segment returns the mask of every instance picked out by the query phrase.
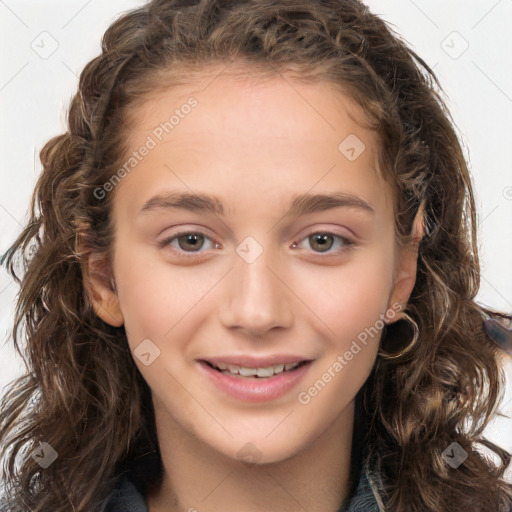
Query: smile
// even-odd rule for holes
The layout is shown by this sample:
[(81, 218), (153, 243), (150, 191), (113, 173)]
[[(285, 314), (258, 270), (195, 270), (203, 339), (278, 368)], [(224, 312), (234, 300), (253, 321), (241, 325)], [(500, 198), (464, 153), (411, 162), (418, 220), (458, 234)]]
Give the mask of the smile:
[(270, 364), (266, 362), (262, 365), (255, 364), (252, 360), (253, 367), (240, 364), (234, 364), (234, 362), (224, 362), (219, 358), (214, 361), (210, 360), (197, 360), (199, 370), (207, 379), (206, 386), (213, 384), (213, 390), (221, 391), (221, 396), (228, 396), (239, 401), (250, 402), (268, 402), (290, 394), (293, 389), (297, 387), (299, 383), (305, 376), (312, 365), (313, 360), (304, 360), (283, 362)]
[(280, 364), (257, 368), (249, 368), (231, 364), (221, 363), (214, 364), (207, 362), (210, 366), (224, 374), (243, 377), (264, 378), (268, 378), (284, 372), (292, 371), (302, 365), (307, 363), (307, 361), (302, 361), (304, 362)]

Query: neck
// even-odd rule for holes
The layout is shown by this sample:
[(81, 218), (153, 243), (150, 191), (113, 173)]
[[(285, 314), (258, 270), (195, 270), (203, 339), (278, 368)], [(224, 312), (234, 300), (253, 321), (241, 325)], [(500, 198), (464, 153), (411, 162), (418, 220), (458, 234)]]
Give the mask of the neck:
[(164, 472), (161, 486), (148, 494), (147, 501), (149, 512), (198, 512), (205, 510), (212, 512), (257, 512), (264, 510), (271, 512), (294, 512), (299, 509), (311, 512), (338, 512), (343, 501), (349, 495), (352, 483), (350, 471), (354, 412), (354, 401), (331, 423), (328, 428), (305, 449), (282, 461), (263, 464), (250, 464), (225, 456), (183, 430), (169, 417), (156, 408), (155, 418)]

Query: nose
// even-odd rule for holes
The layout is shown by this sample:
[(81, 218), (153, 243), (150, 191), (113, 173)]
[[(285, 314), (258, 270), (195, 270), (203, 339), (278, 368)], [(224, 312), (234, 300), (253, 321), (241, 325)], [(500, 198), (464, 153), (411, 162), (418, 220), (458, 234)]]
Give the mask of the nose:
[(273, 329), (280, 328), (291, 328), (294, 319), (292, 308), (293, 294), (285, 276), (279, 265), (277, 258), (273, 258), (269, 251), (264, 251), (257, 259), (249, 263), (242, 258), (237, 256), (233, 270), (227, 276), (228, 281), (225, 291), (226, 295), (221, 299), (221, 321), (226, 328), (244, 331), (248, 336), (261, 337)]

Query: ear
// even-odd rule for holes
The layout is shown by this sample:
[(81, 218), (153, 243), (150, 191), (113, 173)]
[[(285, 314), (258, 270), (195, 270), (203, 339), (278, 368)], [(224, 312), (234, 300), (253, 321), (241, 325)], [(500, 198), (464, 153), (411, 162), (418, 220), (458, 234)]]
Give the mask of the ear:
[(123, 326), (124, 318), (121, 311), (118, 297), (110, 266), (104, 257), (91, 254), (87, 259), (84, 271), (84, 287), (96, 314), (105, 322), (115, 327)]
[[(397, 303), (401, 305), (400, 311), (405, 309), (408, 302), (416, 281), (417, 261), (418, 252), (417, 247), (405, 247), (399, 249), (398, 263), (396, 268), (393, 287), (388, 304), (389, 310)], [(387, 323), (389, 324), (402, 318), (399, 312), (393, 318), (393, 322), (389, 321)]]
[[(391, 308), (393, 304), (398, 303), (402, 305), (402, 309), (406, 309), (406, 305), (408, 302), (416, 281), (417, 265), (419, 244), (425, 232), (424, 211), (424, 200), (419, 208), (413, 223), (413, 227), (411, 235), (411, 243), (405, 246), (398, 248), (397, 263), (395, 267), (393, 288), (389, 300), (388, 307)], [(399, 313), (393, 321), (399, 320), (401, 316)]]

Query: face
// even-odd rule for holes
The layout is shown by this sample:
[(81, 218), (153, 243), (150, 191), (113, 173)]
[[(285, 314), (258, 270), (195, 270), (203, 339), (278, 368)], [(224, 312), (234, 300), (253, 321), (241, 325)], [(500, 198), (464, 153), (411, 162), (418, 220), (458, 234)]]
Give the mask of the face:
[[(137, 109), (129, 136), (130, 152), (138, 151), (137, 162), (116, 186), (113, 213), (115, 236), (113, 265), (116, 293), (95, 283), (97, 313), (112, 325), (125, 325), (134, 360), (152, 391), (156, 412), (176, 432), (185, 433), (209, 448), (232, 458), (244, 457), (244, 450), (257, 449), (260, 462), (280, 461), (302, 451), (332, 426), (352, 417), (354, 397), (369, 375), (376, 356), (384, 314), (396, 320), (414, 285), (416, 262), (414, 253), (398, 251), (394, 241), (393, 200), (389, 186), (378, 175), (376, 134), (364, 127), (362, 112), (354, 102), (328, 84), (302, 85), (280, 77), (262, 82), (238, 79), (213, 71), (206, 72), (197, 88), (180, 87), (154, 96)], [(235, 373), (239, 366), (258, 369), (259, 376), (232, 376), (228, 365)], [(196, 199), (179, 194), (209, 196)]]

